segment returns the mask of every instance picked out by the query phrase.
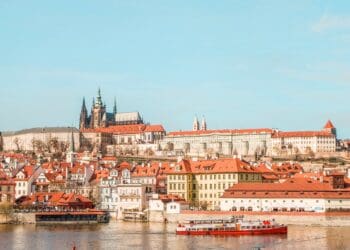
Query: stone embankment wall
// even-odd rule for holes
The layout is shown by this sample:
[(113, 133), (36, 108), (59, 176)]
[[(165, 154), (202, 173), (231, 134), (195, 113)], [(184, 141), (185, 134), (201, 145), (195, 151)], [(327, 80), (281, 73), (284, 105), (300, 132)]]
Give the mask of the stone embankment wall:
[(237, 213), (233, 212), (193, 211), (184, 211), (179, 214), (173, 214), (159, 213), (153, 214), (153, 212), (150, 212), (150, 222), (162, 222), (166, 219), (167, 222), (172, 223), (177, 223), (178, 221), (182, 221), (190, 219), (217, 219), (228, 218), (233, 215), (244, 215), (245, 219), (250, 220), (255, 220), (274, 219), (278, 222), (283, 224), (296, 225), (303, 225), (336, 226), (350, 226), (350, 213), (318, 213), (296, 212), (272, 213), (260, 212), (262, 213), (254, 212)]
[(35, 214), (33, 213), (20, 213), (4, 214), (0, 213), (0, 224), (5, 224), (12, 223), (17, 224), (15, 223), (22, 224), (31, 224), (35, 223)]

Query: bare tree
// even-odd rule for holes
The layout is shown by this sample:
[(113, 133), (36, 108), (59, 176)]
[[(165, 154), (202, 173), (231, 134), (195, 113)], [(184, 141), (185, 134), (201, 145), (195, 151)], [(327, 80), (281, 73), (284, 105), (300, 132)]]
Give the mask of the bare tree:
[(153, 156), (154, 155), (154, 151), (150, 148), (148, 148), (145, 150), (145, 154), (148, 156)]
[(20, 141), (16, 136), (13, 141), (16, 146), (16, 151), (20, 151)]
[(0, 204), (0, 214), (5, 214), (5, 220), (7, 221), (9, 215), (10, 217), (13, 213), (13, 205), (9, 202), (3, 202), (1, 203)]
[(49, 151), (50, 153), (51, 149), (56, 153), (59, 149), (59, 142), (57, 137), (52, 137), (54, 138), (50, 138), (47, 144), (48, 144)]

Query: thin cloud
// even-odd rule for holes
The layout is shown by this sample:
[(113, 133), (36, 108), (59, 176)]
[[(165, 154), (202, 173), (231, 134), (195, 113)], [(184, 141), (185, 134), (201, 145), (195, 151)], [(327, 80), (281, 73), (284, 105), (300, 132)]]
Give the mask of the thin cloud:
[(324, 32), (329, 30), (338, 29), (350, 29), (350, 16), (339, 16), (324, 14), (320, 19), (311, 26), (312, 31), (320, 33), (320, 32)]

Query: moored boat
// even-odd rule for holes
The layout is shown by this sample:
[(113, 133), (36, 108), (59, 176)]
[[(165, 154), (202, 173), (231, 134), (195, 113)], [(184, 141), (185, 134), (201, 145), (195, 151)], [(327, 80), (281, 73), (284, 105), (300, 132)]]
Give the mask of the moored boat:
[(262, 220), (250, 221), (244, 220), (243, 216), (234, 216), (228, 219), (202, 220), (189, 220), (184, 223), (179, 223), (176, 229), (176, 235), (210, 235), (227, 236), (250, 235), (279, 234), (287, 234), (288, 229), (286, 225), (279, 224), (274, 220)]

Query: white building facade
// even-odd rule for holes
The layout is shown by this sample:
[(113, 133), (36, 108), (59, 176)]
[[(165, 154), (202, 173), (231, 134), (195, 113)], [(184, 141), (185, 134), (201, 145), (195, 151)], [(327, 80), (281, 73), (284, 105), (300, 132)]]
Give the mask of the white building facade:
[(277, 211), (299, 211), (320, 212), (345, 210), (350, 211), (350, 188), (332, 188), (330, 183), (322, 183), (309, 180), (295, 180), (291, 179), (283, 183), (240, 184), (233, 185), (230, 189), (226, 190), (224, 194), (220, 199), (220, 209), (223, 211), (264, 211), (268, 212)]

